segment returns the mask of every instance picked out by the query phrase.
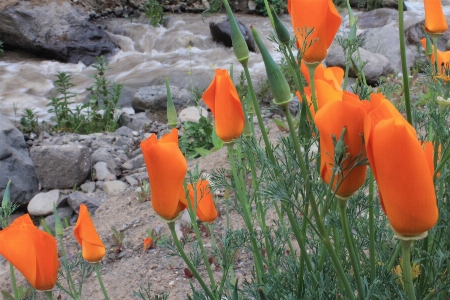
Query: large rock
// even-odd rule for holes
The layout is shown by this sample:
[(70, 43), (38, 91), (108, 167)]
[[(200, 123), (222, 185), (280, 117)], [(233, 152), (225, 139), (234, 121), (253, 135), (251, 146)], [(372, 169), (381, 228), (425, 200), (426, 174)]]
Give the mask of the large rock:
[(394, 9), (386, 8), (380, 8), (374, 10), (362, 13), (358, 17), (358, 28), (363, 29), (381, 27), (391, 24), (398, 23), (398, 11)]
[[(395, 72), (402, 72), (399, 38), (399, 32), (397, 27), (386, 26), (365, 30), (360, 36), (364, 42), (361, 47), (373, 53), (377, 53), (383, 55), (388, 58)], [(408, 70), (415, 64), (418, 54), (416, 46), (408, 46), (406, 49), (406, 59)], [(384, 38), (379, 38), (381, 36)]]
[[(221, 43), (227, 47), (232, 47), (231, 34), (231, 30), (228, 18), (227, 16), (222, 16), (210, 21), (209, 26), (211, 34), (213, 41)], [(256, 52), (255, 42), (252, 35), (247, 27), (240, 21), (236, 19), (238, 26), (240, 30), (243, 35), (247, 45), (250, 51)]]
[(27, 204), (38, 191), (38, 181), (36, 178), (33, 162), (30, 157), (28, 151), (23, 135), (7, 118), (0, 113), (0, 199), (2, 199), (8, 180), (11, 179), (10, 194), (11, 192), (11, 201), (22, 205)]
[(25, 51), (48, 58), (70, 63), (77, 63), (80, 61), (86, 64), (91, 64), (97, 56), (103, 55), (107, 56), (114, 53), (117, 46), (109, 37), (106, 33), (93, 24), (88, 21), (89, 17), (84, 11), (71, 6), (70, 1), (62, 2), (54, 2), (37, 5), (26, 1), (20, 1), (19, 3), (4, 10), (0, 11), (0, 39), (4, 42), (6, 47), (20, 48)]
[[(380, 76), (385, 76), (394, 72), (394, 70), (389, 61), (390, 60), (381, 54), (373, 53), (363, 48), (359, 48), (362, 62), (368, 62), (364, 67), (364, 72), (366, 79), (369, 84), (376, 84), (379, 80)], [(345, 59), (343, 51), (341, 47), (338, 42), (334, 41), (328, 50), (328, 54), (325, 60), (325, 63), (328, 67), (333, 66), (337, 66), (345, 69)], [(357, 75), (351, 67), (349, 71), (349, 76), (354, 77)], [(358, 56), (355, 52), (352, 57), (356, 60)]]
[(36, 174), (42, 188), (47, 189), (65, 189), (72, 188), (76, 185), (83, 184), (90, 173), (91, 167), (90, 149), (84, 146), (70, 145), (50, 145), (48, 146), (38, 146), (31, 148), (30, 154), (35, 166)]
[[(136, 92), (132, 101), (132, 105), (133, 109), (137, 112), (142, 112), (148, 109), (152, 111), (161, 110), (165, 111), (167, 107), (167, 90), (165, 85), (161, 85), (157, 86), (148, 86), (139, 88)], [(173, 101), (176, 109), (180, 109), (185, 106), (192, 98), (192, 94), (188, 90), (172, 86), (170, 88)], [(135, 128), (129, 127), (135, 130)]]

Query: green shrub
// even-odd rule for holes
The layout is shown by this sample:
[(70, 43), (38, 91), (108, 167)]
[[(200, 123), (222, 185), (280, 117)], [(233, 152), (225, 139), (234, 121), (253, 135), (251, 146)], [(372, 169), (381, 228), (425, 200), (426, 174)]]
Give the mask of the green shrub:
[(143, 10), (145, 14), (149, 19), (151, 25), (156, 27), (158, 25), (163, 24), (164, 20), (163, 8), (161, 4), (156, 0), (149, 0), (143, 5)]
[[(283, 14), (287, 12), (287, 5), (285, 0), (268, 0), (269, 6), (273, 6), (276, 13), (279, 15)], [(255, 0), (256, 7), (256, 11), (266, 16), (267, 16), (266, 6), (265, 8), (264, 0)]]

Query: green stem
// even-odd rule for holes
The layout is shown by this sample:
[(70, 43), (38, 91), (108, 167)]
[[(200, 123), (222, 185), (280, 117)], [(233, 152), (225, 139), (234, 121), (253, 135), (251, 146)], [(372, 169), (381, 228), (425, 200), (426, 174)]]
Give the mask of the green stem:
[(336, 270), (339, 279), (345, 287), (349, 299), (354, 299), (353, 291), (347, 278), (343, 268), (341, 262), (334, 249), (327, 235), (327, 230), (320, 215), (319, 209), (317, 205), (316, 200), (311, 190), (311, 184), (306, 164), (301, 154), (300, 145), (297, 135), (295, 133), (292, 117), (288, 109), (288, 105), (284, 105), (283, 108), (287, 119), (294, 145), (295, 152), (296, 152), (298, 161), (305, 183), (306, 194), (309, 199), (309, 202), (315, 219), (318, 232), (321, 239), (324, 245), (329, 253)]
[(364, 299), (365, 293), (362, 282), (359, 266), (360, 261), (359, 260), (357, 253), (355, 249), (355, 244), (351, 232), (349, 225), (348, 218), (346, 211), (347, 200), (342, 199), (338, 198), (339, 209), (342, 228), (344, 235), (345, 242), (353, 269), (355, 280), (357, 285), (358, 293), (358, 298)]
[(407, 66), (406, 57), (406, 50), (404, 33), (403, 8), (403, 1), (398, 1), (399, 26), (400, 51), (401, 55), (402, 69), (403, 77), (402, 75), (403, 83), (403, 87), (405, 103), (406, 113), (408, 122), (413, 125), (411, 110), (411, 104), (409, 86), (409, 74)]
[(275, 162), (275, 158), (268, 137), (261, 114), (261, 112), (257, 101), (256, 96), (247, 64), (243, 64), (244, 70), (246, 77), (248, 86), (252, 100), (256, 116), (257, 116), (258, 122), (265, 145), (266, 152), (269, 157), (270, 161), (273, 163)]
[(374, 211), (374, 176), (372, 171), (369, 171), (369, 253), (370, 269), (371, 281), (374, 282), (376, 275), (375, 242), (375, 234)]
[(437, 290), (436, 289), (432, 289), (423, 299), (424, 300), (430, 300), (437, 294)]
[(51, 290), (47, 291), (44, 291), (44, 293), (45, 295), (48, 300), (53, 300), (54, 298), (53, 299), (53, 294)]
[(180, 255), (184, 261), (187, 265), (189, 269), (196, 278), (199, 283), (202, 287), (203, 290), (207, 295), (210, 299), (217, 299), (210, 290), (190, 260), (187, 256), (183, 249), (183, 248), (176, 234), (175, 229), (175, 222), (167, 222), (168, 226), (170, 230), (176, 247)]
[(62, 255), (64, 268), (66, 272), (66, 277), (68, 281), (69, 286), (69, 290), (73, 293), (74, 299), (79, 300), (80, 296), (77, 291), (75, 287), (75, 284), (72, 277), (70, 273), (69, 264), (67, 260), (67, 258), (64, 245), (63, 236), (64, 235), (57, 235), (58, 241), (59, 239), (60, 248)]
[[(204, 263), (206, 269), (210, 280), (211, 286), (213, 291), (216, 291), (216, 285), (208, 259), (202, 240), (200, 232), (197, 225), (196, 218), (197, 202), (198, 201), (194, 200), (194, 207), (192, 207), (192, 205), (191, 201), (187, 201), (188, 203), (188, 212), (190, 216), (191, 220), (191, 223), (193, 227), (202, 256)], [(194, 194), (194, 198), (192, 199), (197, 199), (197, 189), (193, 188)]]
[(402, 271), (404, 284), (407, 297), (408, 300), (415, 300), (416, 298), (413, 282), (411, 270), (410, 257), (410, 252), (412, 241), (410, 240), (401, 240), (402, 248)]
[(430, 34), (433, 44), (433, 48), (434, 56), (435, 60), (434, 65), (436, 75), (439, 75), (439, 69), (438, 54), (437, 41), (438, 43), (439, 34)]
[(228, 143), (227, 147), (228, 149), (230, 163), (234, 180), (237, 185), (237, 196), (238, 200), (241, 204), (243, 217), (245, 223), (250, 234), (250, 239), (252, 246), (254, 255), (255, 265), (258, 281), (262, 282), (262, 276), (264, 268), (263, 265), (261, 255), (254, 233), (255, 233), (253, 228), (248, 200), (247, 201), (247, 196), (240, 183), (235, 164), (234, 157), (234, 149), (232, 143)]
[(99, 263), (93, 263), (93, 266), (95, 270), (99, 283), (105, 298), (105, 300), (109, 300), (109, 298), (103, 283), (101, 275), (99, 269)]
[(386, 267), (387, 271), (391, 271), (393, 269), (394, 265), (396, 262), (401, 249), (401, 243), (397, 243), (396, 247), (393, 254), (390, 259), (388, 265)]
[(311, 98), (314, 108), (314, 110), (317, 114), (318, 108), (317, 99), (315, 87), (315, 82), (314, 78), (316, 67), (317, 67), (319, 63), (308, 63), (304, 62), (307, 67), (310, 76), (310, 80), (311, 96), (312, 94)]
[(12, 284), (13, 285), (14, 297), (15, 300), (20, 300), (19, 297), (18, 291), (17, 287), (16, 282), (14, 271), (14, 266), (10, 263), (9, 262), (10, 267), (10, 271)]

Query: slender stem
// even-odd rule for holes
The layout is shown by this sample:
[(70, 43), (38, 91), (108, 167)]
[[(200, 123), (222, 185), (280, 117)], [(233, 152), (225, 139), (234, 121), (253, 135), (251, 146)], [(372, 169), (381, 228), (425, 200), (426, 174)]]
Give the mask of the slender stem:
[(204, 263), (206, 269), (210, 280), (211, 286), (213, 291), (216, 291), (216, 285), (208, 259), (202, 240), (201, 235), (196, 222), (197, 198), (197, 188), (193, 188), (194, 194), (194, 207), (192, 207), (192, 205), (191, 201), (187, 201), (188, 203), (188, 212), (190, 216), (191, 220), (191, 223), (193, 227), (202, 256)]
[(250, 234), (250, 239), (253, 249), (255, 264), (258, 280), (262, 282), (262, 276), (264, 268), (263, 265), (261, 255), (256, 239), (254, 235), (254, 231), (252, 223), (249, 205), (246, 194), (243, 189), (243, 187), (239, 185), (240, 181), (237, 172), (234, 159), (234, 151), (233, 144), (229, 143), (227, 145), (232, 172), (235, 182), (238, 186), (237, 187), (238, 194), (236, 195), (241, 205), (243, 218), (248, 230)]
[(20, 300), (19, 297), (18, 291), (17, 287), (16, 282), (14, 271), (14, 266), (10, 263), (9, 262), (10, 267), (10, 271), (12, 284), (13, 285), (14, 297), (15, 300)]
[(397, 243), (396, 247), (393, 254), (390, 259), (388, 265), (386, 267), (388, 271), (391, 271), (393, 269), (394, 265), (398, 258), (399, 252), (400, 254), (401, 247), (401, 243)]
[(345, 242), (353, 269), (355, 280), (357, 285), (358, 293), (358, 298), (364, 299), (365, 293), (362, 282), (359, 266), (359, 261), (357, 253), (355, 249), (355, 245), (350, 229), (348, 221), (348, 217), (346, 211), (347, 200), (345, 200), (338, 198), (339, 209), (342, 228), (344, 235)]
[(437, 294), (437, 290), (436, 289), (432, 289), (423, 299), (424, 300), (429, 300), (433, 299), (433, 297)]
[(318, 109), (317, 98), (315, 88), (315, 82), (314, 77), (316, 68), (318, 64), (319, 63), (308, 63), (304, 62), (307, 67), (310, 77), (311, 97), (312, 102), (314, 107), (314, 110), (317, 114)]
[(217, 299), (210, 290), (190, 260), (187, 256), (183, 249), (183, 248), (176, 234), (175, 229), (175, 222), (168, 222), (168, 226), (170, 230), (176, 247), (182, 258), (187, 265), (189, 269), (196, 278), (199, 283), (202, 287), (203, 291), (207, 294), (210, 299)]
[(369, 253), (370, 269), (371, 281), (374, 282), (376, 275), (375, 242), (375, 234), (374, 211), (374, 176), (372, 171), (369, 171)]
[(257, 117), (261, 132), (265, 145), (266, 152), (269, 157), (270, 161), (274, 163), (275, 162), (275, 158), (272, 150), (264, 124), (261, 114), (259, 106), (257, 101), (256, 96), (252, 82), (252, 81), (248, 68), (247, 64), (243, 65), (247, 81), (248, 86), (253, 103), (255, 111)]
[[(401, 57), (403, 78), (403, 87), (405, 103), (406, 113), (408, 122), (413, 125), (411, 110), (411, 104), (409, 86), (409, 74), (407, 66), (406, 57), (406, 50), (404, 33), (403, 8), (403, 1), (398, 1), (399, 26), (400, 51)], [(437, 56), (434, 57), (437, 58)]]
[(51, 290), (47, 291), (44, 291), (44, 293), (45, 295), (48, 300), (53, 300), (54, 298), (53, 299), (53, 294)]
[(72, 293), (74, 297), (76, 300), (80, 299), (80, 296), (77, 291), (75, 287), (75, 284), (69, 270), (69, 263), (68, 263), (64, 245), (63, 236), (64, 235), (57, 235), (59, 242), (62, 255), (64, 268), (66, 272), (66, 277), (68, 280), (69, 285), (69, 289)]
[(103, 283), (101, 275), (99, 269), (99, 263), (93, 263), (93, 266), (95, 270), (99, 283), (105, 298), (105, 300), (109, 300), (109, 298)]
[(305, 161), (304, 160), (301, 154), (300, 145), (298, 138), (294, 133), (295, 133), (292, 117), (286, 104), (283, 107), (288, 123), (290, 130), (292, 134), (291, 136), (294, 142), (294, 148), (297, 155), (298, 162), (305, 182), (305, 187), (307, 195), (316, 223), (317, 228), (322, 242), (326, 248), (329, 253), (336, 270), (339, 279), (345, 287), (349, 299), (354, 299), (353, 291), (347, 278), (341, 263), (341, 261), (337, 255), (327, 235), (327, 230), (320, 216), (320, 212), (313, 194), (311, 190), (311, 184)]
[(435, 57), (434, 66), (436, 75), (439, 75), (439, 67), (438, 54), (437, 43), (439, 36), (439, 34), (430, 34), (432, 41), (433, 45), (434, 59)]
[(407, 299), (410, 300), (415, 300), (416, 298), (413, 282), (411, 270), (410, 257), (410, 250), (412, 242), (411, 240), (401, 240), (402, 248), (402, 268), (403, 280), (405, 284), (405, 290), (407, 295)]

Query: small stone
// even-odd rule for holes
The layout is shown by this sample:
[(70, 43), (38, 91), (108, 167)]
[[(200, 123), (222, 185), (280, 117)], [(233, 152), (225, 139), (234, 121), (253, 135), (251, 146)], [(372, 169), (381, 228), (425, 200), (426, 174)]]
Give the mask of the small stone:
[(106, 162), (100, 161), (93, 166), (94, 172), (95, 170), (95, 175), (98, 180), (104, 180), (107, 176), (111, 174), (111, 173), (108, 168)]
[(83, 184), (80, 187), (83, 192), (88, 193), (93, 193), (95, 190), (96, 186), (95, 182), (87, 182)]
[(176, 283), (174, 281), (170, 281), (169, 284), (169, 286), (172, 286)]
[(27, 207), (28, 211), (31, 215), (38, 216), (45, 216), (51, 214), (53, 211), (53, 203), (59, 204), (58, 202), (60, 194), (60, 189), (56, 189), (48, 192), (43, 192), (36, 195), (32, 198)]
[(121, 181), (115, 180), (117, 181), (110, 181), (104, 182), (103, 189), (106, 193), (108, 196), (112, 196), (121, 194), (127, 187), (128, 185), (125, 183)]
[(138, 181), (132, 177), (130, 176), (126, 176), (125, 179), (128, 183), (129, 185), (133, 187), (138, 185)]
[(104, 178), (105, 183), (106, 182), (111, 181), (113, 181), (117, 180), (117, 178), (114, 174), (110, 174), (108, 175)]

